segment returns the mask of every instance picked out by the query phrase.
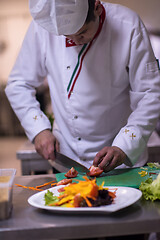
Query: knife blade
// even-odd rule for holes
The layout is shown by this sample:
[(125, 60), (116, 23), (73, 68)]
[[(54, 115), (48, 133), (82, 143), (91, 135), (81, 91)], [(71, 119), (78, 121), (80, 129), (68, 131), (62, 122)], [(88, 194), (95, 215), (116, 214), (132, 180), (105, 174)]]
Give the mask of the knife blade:
[(77, 173), (81, 173), (83, 174), (89, 172), (89, 169), (83, 165), (70, 158), (65, 155), (61, 154), (63, 153), (55, 152), (55, 158), (56, 158), (53, 162), (49, 161), (51, 165), (56, 167), (61, 166), (58, 168), (64, 169), (64, 171), (68, 171), (68, 170), (73, 167), (79, 172)]

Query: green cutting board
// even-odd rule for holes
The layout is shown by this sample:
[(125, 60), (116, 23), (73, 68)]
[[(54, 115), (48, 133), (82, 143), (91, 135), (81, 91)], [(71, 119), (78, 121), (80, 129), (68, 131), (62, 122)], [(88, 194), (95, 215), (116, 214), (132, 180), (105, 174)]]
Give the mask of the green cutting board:
[[(156, 173), (151, 175), (153, 178), (154, 180), (160, 172), (160, 170), (153, 168), (145, 167), (146, 170), (147, 168), (148, 175), (141, 177), (142, 176), (138, 173), (145, 169), (140, 168), (126, 169), (116, 169), (112, 171), (107, 173), (103, 173), (100, 177), (97, 177), (97, 184), (100, 185), (103, 181), (105, 186), (123, 186), (128, 187), (139, 188), (140, 185), (142, 181), (144, 181), (150, 176), (149, 173)], [(64, 176), (65, 173), (59, 173), (55, 175), (58, 182), (59, 181), (67, 177)], [(82, 177), (86, 175), (81, 175), (79, 173), (77, 177), (72, 180), (75, 181), (75, 179), (81, 180), (85, 180)]]

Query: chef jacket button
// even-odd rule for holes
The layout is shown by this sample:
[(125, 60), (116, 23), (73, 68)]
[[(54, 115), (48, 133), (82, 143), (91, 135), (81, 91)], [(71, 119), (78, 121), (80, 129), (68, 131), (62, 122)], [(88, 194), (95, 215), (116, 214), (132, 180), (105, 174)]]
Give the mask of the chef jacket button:
[(78, 119), (78, 116), (76, 115), (75, 114), (74, 119)]
[(67, 69), (70, 69), (70, 66), (67, 66)]
[(78, 141), (81, 141), (81, 138), (79, 136)]

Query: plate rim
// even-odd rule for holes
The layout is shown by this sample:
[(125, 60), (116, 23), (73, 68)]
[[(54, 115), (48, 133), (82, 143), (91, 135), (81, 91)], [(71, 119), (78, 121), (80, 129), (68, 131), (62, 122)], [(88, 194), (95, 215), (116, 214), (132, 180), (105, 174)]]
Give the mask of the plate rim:
[(136, 195), (135, 199), (131, 199), (131, 201), (124, 204), (125, 205), (120, 206), (111, 204), (109, 205), (97, 207), (84, 207), (82, 208), (78, 207), (74, 208), (56, 207), (42, 205), (40, 204), (38, 205), (33, 201), (43, 194), (43, 196), (49, 190), (56, 190), (60, 188), (66, 186), (64, 185), (59, 185), (61, 186), (56, 186), (31, 195), (28, 199), (28, 203), (32, 206), (36, 208), (42, 209), (50, 211), (59, 212), (85, 212), (101, 212), (110, 213), (118, 211), (132, 205), (138, 201), (142, 196), (142, 192), (138, 189), (130, 187), (120, 186), (103, 186), (111, 189), (126, 190), (131, 190), (131, 191), (136, 193)]

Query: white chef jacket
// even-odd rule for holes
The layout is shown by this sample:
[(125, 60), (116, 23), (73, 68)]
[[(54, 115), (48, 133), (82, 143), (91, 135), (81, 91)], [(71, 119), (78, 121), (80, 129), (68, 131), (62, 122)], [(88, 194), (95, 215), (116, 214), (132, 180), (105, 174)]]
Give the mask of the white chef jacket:
[[(120, 167), (131, 166), (142, 166), (147, 161), (146, 146), (148, 140), (154, 128), (160, 112), (160, 75), (158, 66), (150, 44), (146, 30), (143, 24), (137, 14), (125, 7), (115, 4), (103, 3), (106, 13), (105, 19), (100, 33), (93, 41), (91, 47), (83, 58), (81, 53), (83, 46), (76, 46), (66, 47), (66, 40), (65, 36), (56, 36), (48, 32), (39, 26), (33, 21), (30, 26), (26, 35), (20, 52), (9, 78), (8, 84), (6, 88), (6, 94), (28, 137), (32, 141), (37, 134), (45, 129), (51, 129), (50, 122), (41, 110), (39, 104), (36, 100), (35, 95), (35, 88), (39, 87), (43, 82), (45, 77), (47, 77), (55, 120), (53, 130), (54, 134), (60, 143), (60, 151), (65, 154), (88, 167), (92, 164), (96, 153), (106, 146), (116, 146), (122, 149), (128, 157), (125, 163)], [(83, 59), (77, 80), (69, 86), (72, 76), (79, 66), (82, 59)], [(67, 89), (68, 87), (71, 94), (69, 99)]]

